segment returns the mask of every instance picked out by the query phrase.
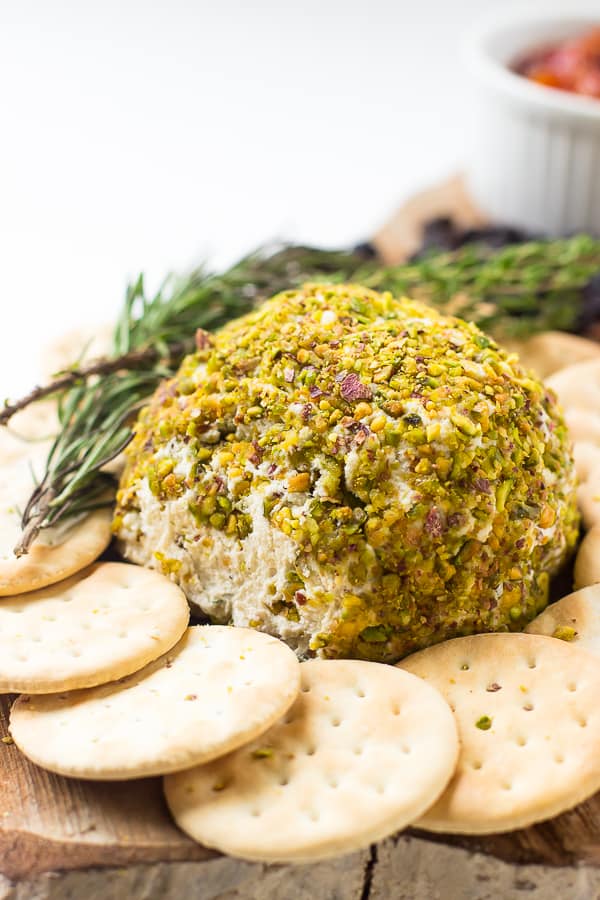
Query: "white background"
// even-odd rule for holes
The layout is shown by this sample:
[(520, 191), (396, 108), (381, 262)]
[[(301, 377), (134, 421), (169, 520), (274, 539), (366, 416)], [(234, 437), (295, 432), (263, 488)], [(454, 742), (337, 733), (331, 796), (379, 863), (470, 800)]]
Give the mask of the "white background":
[(472, 114), (470, 87), (457, 59), (460, 37), (474, 16), (505, 4), (500, 0), (308, 0), (290, 4), (273, 0), (216, 0), (212, 3), (171, 0), (72, 2), (57, 0), (0, 0), (0, 305), (0, 395), (15, 395), (36, 378), (36, 358), (43, 343), (78, 323), (109, 321), (118, 308), (127, 279), (144, 269), (155, 282), (169, 269), (186, 267), (206, 257), (220, 264), (272, 238), (298, 239), (319, 244), (340, 245), (366, 238), (408, 194), (461, 167)]

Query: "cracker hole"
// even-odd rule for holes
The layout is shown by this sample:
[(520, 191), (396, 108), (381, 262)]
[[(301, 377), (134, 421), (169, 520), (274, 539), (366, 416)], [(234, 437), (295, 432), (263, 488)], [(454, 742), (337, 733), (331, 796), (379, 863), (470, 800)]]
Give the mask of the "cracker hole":
[(307, 756), (314, 756), (316, 752), (316, 747), (312, 746), (307, 748), (306, 753)]
[(527, 661), (527, 665), (529, 669), (534, 669), (538, 666), (535, 659), (530, 659)]
[(287, 786), (289, 783), (289, 779), (284, 777), (279, 780), (279, 785), (283, 787)]
[(400, 708), (398, 704), (394, 704), (391, 709), (392, 715), (396, 716), (400, 715)]
[(468, 671), (470, 668), (469, 664), (467, 662), (463, 662), (459, 667), (461, 671)]
[(527, 703), (523, 705), (522, 709), (527, 712), (533, 711), (535, 706), (531, 703)]
[(522, 737), (524, 736), (519, 736), (516, 740), (516, 744), (521, 747), (522, 747), (526, 746), (527, 742), (526, 738)]
[(253, 809), (251, 812), (251, 816), (255, 818), (257, 818), (261, 816), (261, 811), (257, 809)]
[(406, 744), (404, 744), (401, 749), (403, 753), (408, 755), (409, 754), (412, 752), (410, 746)]
[(560, 764), (564, 763), (565, 760), (563, 755), (561, 754), (556, 754), (554, 758), (555, 763)]
[(354, 755), (360, 756), (363, 752), (363, 747), (361, 746), (356, 746), (353, 751)]
[(308, 817), (311, 821), (316, 822), (319, 820), (320, 816), (318, 812), (314, 810), (313, 810), (309, 812), (308, 813)]
[(283, 719), (283, 724), (285, 725), (289, 725), (293, 723), (295, 718), (291, 715), (287, 716)]
[(577, 689), (577, 684), (573, 682), (569, 682), (567, 685), (567, 690), (570, 692), (575, 692)]
[(339, 783), (337, 779), (333, 778), (330, 778), (328, 782), (330, 788), (333, 789), (337, 789), (339, 785)]
[(309, 693), (311, 689), (309, 685), (303, 685), (301, 688), (301, 692), (305, 693)]
[(82, 654), (80, 650), (72, 650), (71, 652), (71, 656), (74, 658), (78, 658), (82, 656)]
[(583, 728), (587, 726), (588, 722), (588, 720), (584, 717), (580, 717), (577, 719), (579, 726)]
[(508, 791), (512, 790), (512, 784), (508, 782), (504, 782), (501, 786), (503, 790)]
[(366, 693), (365, 692), (362, 688), (358, 688), (356, 691), (356, 695), (360, 698), (364, 698), (366, 697)]
[(482, 767), (482, 763), (480, 760), (476, 760), (472, 762), (472, 768), (475, 770), (480, 770)]
[(380, 784), (379, 784), (375, 786), (376, 793), (380, 795), (384, 794), (385, 790), (384, 786)]
[(244, 686), (246, 686), (248, 687), (253, 685), (253, 680), (247, 680), (245, 681), (244, 682)]
[(335, 717), (331, 719), (331, 723), (333, 727), (338, 727), (341, 725), (341, 721), (342, 720), (337, 717)]
[(127, 632), (123, 631), (122, 631), (118, 634), (118, 638), (120, 639), (124, 639), (128, 637)]

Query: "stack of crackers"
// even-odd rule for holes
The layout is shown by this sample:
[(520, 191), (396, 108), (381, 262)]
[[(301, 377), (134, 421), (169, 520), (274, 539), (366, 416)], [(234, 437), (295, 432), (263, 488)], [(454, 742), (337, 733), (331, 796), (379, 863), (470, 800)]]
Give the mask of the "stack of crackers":
[(312, 660), (301, 663), (283, 642), (251, 629), (189, 624), (189, 609), (182, 591), (162, 574), (122, 562), (96, 562), (110, 542), (110, 511), (98, 511), (64, 528), (46, 531), (27, 556), (16, 560), (12, 552), (19, 533), (19, 511), (32, 489), (32, 473), (42, 464), (48, 449), (47, 433), (54, 427), (52, 407), (43, 406), (19, 416), (11, 430), (0, 432), (0, 692), (21, 693), (11, 710), (11, 738), (32, 762), (68, 777), (116, 780), (163, 774), (167, 803), (179, 827), (205, 845), (246, 859), (270, 862), (309, 862), (360, 849), (409, 825), (434, 831), (472, 834), (512, 830), (559, 814), (600, 790), (600, 708), (600, 565), (595, 547), (600, 544), (600, 347), (559, 334), (523, 347), (524, 361), (541, 371), (559, 394), (574, 436), (584, 522), (588, 530), (575, 565), (576, 592), (549, 606), (522, 634), (485, 634), (451, 640), (410, 656), (396, 667), (356, 660)]

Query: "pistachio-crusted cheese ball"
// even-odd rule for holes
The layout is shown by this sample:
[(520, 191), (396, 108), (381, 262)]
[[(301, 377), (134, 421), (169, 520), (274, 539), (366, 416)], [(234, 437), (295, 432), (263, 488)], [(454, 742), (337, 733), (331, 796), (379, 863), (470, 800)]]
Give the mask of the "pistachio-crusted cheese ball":
[(573, 469), (567, 433), (552, 396), (508, 354), (470, 323), (442, 316), (423, 305), (351, 285), (311, 285), (276, 296), (255, 312), (228, 325), (212, 338), (199, 331), (197, 353), (185, 359), (176, 378), (163, 384), (139, 419), (119, 493), (115, 527), (127, 558), (169, 574), (212, 621), (258, 628), (283, 638), (301, 654), (391, 661), (440, 640), (473, 632), (522, 629), (547, 603), (549, 579), (574, 547), (577, 530)]

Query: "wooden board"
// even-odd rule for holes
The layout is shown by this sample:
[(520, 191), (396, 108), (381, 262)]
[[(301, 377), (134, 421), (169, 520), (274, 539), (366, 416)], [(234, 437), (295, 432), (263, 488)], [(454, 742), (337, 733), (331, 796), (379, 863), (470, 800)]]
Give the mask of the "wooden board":
[[(191, 841), (172, 824), (162, 796), (160, 779), (144, 779), (126, 782), (88, 782), (56, 776), (29, 763), (13, 744), (0, 743), (1, 778), (0, 783), (0, 873), (11, 880), (28, 879), (45, 871), (89, 868), (103, 866), (115, 867), (143, 863), (209, 860), (217, 855)], [(434, 835), (415, 831), (411, 832), (430, 843), (457, 847), (493, 856), (511, 863), (555, 866), (600, 865), (600, 799), (599, 795), (572, 811), (544, 824), (509, 834), (475, 839)], [(7, 736), (8, 714), (13, 697), (5, 696), (0, 699), (0, 738)]]
[[(164, 802), (159, 778), (115, 783), (87, 782), (54, 776), (29, 763), (11, 743), (0, 743), (0, 899), (28, 897), (88, 897), (115, 898), (192, 896), (186, 887), (201, 878), (205, 887), (207, 869), (228, 861), (189, 840), (171, 821)], [(600, 795), (548, 823), (509, 834), (475, 839), (434, 835), (413, 831), (341, 861), (303, 869), (305, 875), (285, 872), (286, 887), (282, 887), (281, 867), (268, 867), (230, 862), (230, 882), (244, 878), (242, 888), (207, 887), (193, 897), (254, 898), (358, 898), (447, 898), (512, 897), (527, 889), (529, 897), (600, 897)], [(448, 216), (464, 227), (481, 225), (482, 218), (472, 205), (459, 177), (411, 199), (372, 240), (381, 256), (394, 263), (416, 250), (424, 221), (436, 216)], [(6, 736), (11, 697), (0, 697), (0, 737)], [(549, 866), (568, 873), (559, 890), (558, 874), (543, 883), (537, 880)], [(475, 888), (450, 888), (447, 873), (454, 867), (459, 885), (466, 885), (470, 876)], [(130, 874), (132, 881), (112, 883), (110, 873)], [(577, 872), (579, 894), (571, 891), (568, 872)], [(55, 875), (44, 881), (45, 874), (60, 871), (65, 891), (60, 893)], [(408, 868), (415, 873), (404, 894), (403, 879)], [(515, 863), (524, 874), (514, 881), (511, 868)], [(160, 890), (152, 886), (155, 872), (160, 872)], [(593, 875), (580, 879), (585, 867), (599, 874)], [(179, 874), (171, 883), (164, 867)], [(15, 893), (14, 883), (23, 883), (25, 893)], [(98, 867), (108, 874), (98, 882)], [(435, 884), (433, 872), (437, 864), (439, 870)], [(9, 887), (3, 888), (2, 875)]]

